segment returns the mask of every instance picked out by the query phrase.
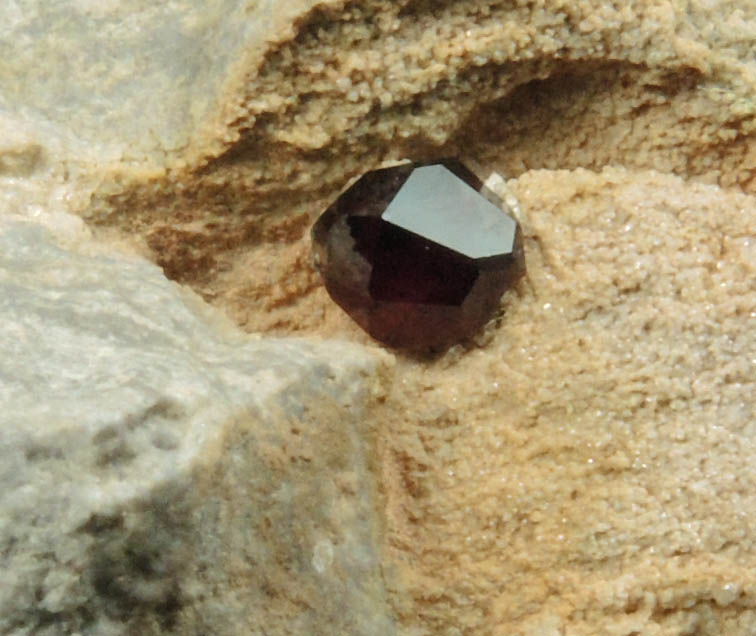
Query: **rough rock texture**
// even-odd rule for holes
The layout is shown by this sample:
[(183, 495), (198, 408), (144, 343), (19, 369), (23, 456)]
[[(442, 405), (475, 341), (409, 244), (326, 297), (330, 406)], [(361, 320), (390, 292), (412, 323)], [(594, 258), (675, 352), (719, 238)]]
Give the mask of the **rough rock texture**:
[(374, 432), (363, 412), (381, 393), (386, 368), (380, 357), (349, 346), (249, 339), (202, 317), (201, 303), (165, 279), (157, 268), (140, 260), (64, 249), (38, 224), (5, 220), (0, 228), (0, 404), (0, 510), (0, 633), (5, 634), (329, 634), (338, 633), (385, 635), (394, 632), (380, 575), (374, 470)]
[(507, 184), (518, 200), (528, 262), (528, 280), (508, 300), (500, 325), (491, 325), (484, 348), (449, 355), (430, 367), (403, 361), (396, 372), (402, 379), (393, 402), (404, 416), (389, 417), (392, 445), (386, 463), (390, 489), (388, 542), (397, 561), (414, 565), (398, 571), (409, 593), (395, 595), (397, 612), (422, 634), (655, 634), (756, 634), (756, 472), (752, 469), (756, 445), (756, 199), (653, 172), (636, 173), (614, 168), (598, 174), (584, 170), (531, 172)]
[[(756, 71), (750, 58), (750, 34), (756, 32), (756, 10), (748, 11), (740, 3), (646, 2), (608, 4), (604, 1), (538, 2), (386, 0), (318, 3), (308, 12), (304, 3), (276, 3), (303, 10), (291, 29), (279, 31), (279, 42), (249, 41), (246, 55), (230, 68), (214, 115), (177, 158), (169, 152), (169, 171), (149, 177), (143, 169), (120, 168), (100, 185), (81, 211), (101, 228), (115, 227), (137, 237), (171, 278), (189, 283), (206, 298), (223, 304), (239, 324), (255, 329), (300, 329), (301, 306), (316, 283), (305, 266), (306, 251), (291, 244), (350, 179), (388, 159), (436, 157), (461, 153), (476, 158), (484, 169), (496, 163), (509, 178), (531, 169), (600, 168), (608, 163), (671, 172), (689, 178), (752, 190)], [(269, 276), (250, 279), (246, 274), (255, 265), (273, 260)], [(265, 303), (265, 318), (250, 315), (249, 306)]]
[(229, 71), (251, 42), (264, 40), (267, 34), (277, 31), (278, 16), (274, 15), (272, 2), (247, 3), (236, 0), (214, 0), (203, 3), (202, 12), (193, 11), (194, 3), (187, 0), (166, 3), (77, 0), (64, 3), (50, 3), (43, 0), (7, 0), (0, 9), (2, 28), (0, 75), (4, 91), (0, 100), (2, 109), (29, 117), (40, 137), (46, 137), (46, 143), (61, 143), (73, 163), (88, 160), (160, 165), (166, 153), (177, 153), (187, 146), (189, 138), (208, 117)]
[[(48, 633), (67, 633), (96, 615), (113, 623), (98, 629), (231, 634), (310, 634), (331, 617), (356, 623), (329, 625), (330, 633), (351, 635), (364, 616), (365, 632), (436, 636), (756, 634), (754, 416), (756, 412), (754, 130), (756, 7), (752, 2), (715, 0), (612, 2), (597, 0), (286, 0), (164, 4), (76, 1), (59, 8), (38, 0), (14, 0), (0, 4), (0, 205), (76, 234), (64, 211), (77, 211), (102, 241), (136, 248), (248, 331), (308, 334), (372, 344), (329, 300), (310, 266), (308, 227), (349, 180), (385, 161), (460, 155), (484, 177), (494, 169), (506, 176), (526, 233), (527, 279), (506, 298), (504, 313), (473, 341), (433, 361), (398, 357), (385, 400), (330, 406), (372, 386), (374, 357), (336, 344), (227, 344), (228, 329), (194, 330), (199, 304), (168, 323), (160, 306), (152, 325), (166, 342), (156, 358), (150, 342), (96, 326), (111, 304), (132, 316), (155, 315), (157, 299), (137, 278), (169, 290), (152, 268), (101, 255), (87, 261), (95, 300), (79, 312), (74, 333), (93, 360), (129, 366), (131, 351), (153, 375), (131, 398), (136, 410), (125, 412), (85, 390), (71, 406), (74, 425), (61, 423), (57, 399), (38, 387), (48, 372), (28, 375), (27, 385), (40, 391), (29, 414), (47, 413), (26, 437), (2, 437), (2, 471), (18, 475), (72, 475), (27, 500), (15, 490), (4, 493), (18, 510), (39, 509), (44, 531), (30, 532), (32, 512), (2, 519), (33, 560), (14, 561), (0, 594), (17, 599), (1, 611), (20, 631), (45, 622)], [(188, 448), (191, 474), (174, 467), (130, 473), (113, 515), (84, 498), (93, 474), (90, 444), (43, 460), (63, 463), (53, 471), (14, 452), (23, 441), (41, 439), (54, 450), (108, 427), (131, 444), (145, 442), (144, 462)], [(332, 551), (311, 524), (310, 506), (341, 512), (328, 487), (346, 492), (348, 528), (370, 554), (362, 566), (371, 573), (353, 603), (340, 603), (358, 566), (325, 568)], [(185, 409), (177, 418), (155, 411), (154, 431), (198, 431), (194, 445), (154, 450), (127, 414), (149, 412), (155, 390)], [(95, 370), (41, 328), (36, 343), (6, 337), (1, 346), (34, 348), (88, 379)], [(128, 560), (146, 535), (159, 542), (181, 527), (177, 560)], [(77, 306), (76, 283), (38, 278), (28, 292)], [(8, 238), (18, 257), (31, 258), (48, 240), (25, 227)], [(302, 454), (327, 473), (347, 460), (343, 480), (311, 482), (311, 473), (288, 460)], [(259, 376), (303, 381), (282, 407), (276, 386), (246, 391)], [(91, 573), (94, 562), (117, 580), (99, 587), (91, 576), (45, 583), (46, 572)], [(178, 376), (200, 396), (170, 394), (175, 359), (200, 358)], [(318, 423), (345, 420), (356, 428), (345, 449)], [(268, 530), (260, 517), (249, 539), (246, 511), (272, 508), (283, 513)], [(264, 486), (284, 476), (305, 493), (300, 500)], [(199, 431), (193, 419), (217, 395), (211, 430)], [(329, 389), (307, 390), (327, 367), (338, 379)], [(312, 421), (296, 435), (282, 423), (291, 412)], [(124, 470), (116, 453), (99, 468), (117, 478)], [(273, 561), (245, 551), (261, 545), (276, 553)], [(371, 467), (380, 475), (381, 499), (371, 493)], [(133, 626), (115, 609), (125, 603), (134, 609)], [(148, 512), (138, 502), (166, 502)], [(87, 526), (94, 551), (82, 548)], [(74, 532), (72, 553), (61, 547)], [(301, 437), (301, 454), (287, 451)], [(223, 348), (223, 361), (206, 351)]]

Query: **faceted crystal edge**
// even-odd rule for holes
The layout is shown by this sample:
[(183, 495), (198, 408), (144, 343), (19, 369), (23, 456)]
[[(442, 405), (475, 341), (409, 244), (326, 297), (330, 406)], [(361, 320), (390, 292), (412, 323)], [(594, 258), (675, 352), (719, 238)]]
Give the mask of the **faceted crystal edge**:
[(504, 210), (487, 199), (443, 164), (416, 167), (388, 206), (382, 218), (404, 229), (473, 259), (489, 257), (511, 252), (517, 224)]

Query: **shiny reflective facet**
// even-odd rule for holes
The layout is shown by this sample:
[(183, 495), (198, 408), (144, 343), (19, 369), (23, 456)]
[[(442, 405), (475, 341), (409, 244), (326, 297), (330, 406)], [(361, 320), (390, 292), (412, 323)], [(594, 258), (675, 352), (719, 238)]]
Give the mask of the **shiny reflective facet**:
[(510, 216), (503, 214), (500, 206), (495, 205), (442, 164), (418, 167), (412, 173), (382, 215), (383, 220), (407, 230), (472, 259), (485, 258), (512, 251), (517, 223)]
[(406, 164), (365, 174), (322, 215), (313, 228), (313, 248), (315, 261), (331, 297), (374, 338), (388, 345), (417, 351), (440, 350), (474, 334), (498, 309), (501, 295), (525, 272), (519, 229), (516, 222), (503, 211), (503, 204), (490, 192), (481, 193), (483, 186), (473, 174), (455, 160), (430, 164)]

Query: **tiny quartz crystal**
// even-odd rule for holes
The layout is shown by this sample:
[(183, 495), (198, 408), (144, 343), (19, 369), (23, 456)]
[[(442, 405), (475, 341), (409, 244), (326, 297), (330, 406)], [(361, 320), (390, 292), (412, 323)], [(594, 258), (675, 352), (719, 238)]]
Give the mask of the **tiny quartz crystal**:
[(444, 160), (434, 163), (406, 164), (366, 173), (338, 198), (315, 223), (312, 234), (314, 259), (329, 294), (353, 319), (375, 339), (389, 346), (418, 351), (439, 351), (474, 334), (497, 312), (502, 294), (524, 274), (524, 259), (519, 226), (504, 210), (505, 204), (484, 187), (477, 177), (456, 160)]

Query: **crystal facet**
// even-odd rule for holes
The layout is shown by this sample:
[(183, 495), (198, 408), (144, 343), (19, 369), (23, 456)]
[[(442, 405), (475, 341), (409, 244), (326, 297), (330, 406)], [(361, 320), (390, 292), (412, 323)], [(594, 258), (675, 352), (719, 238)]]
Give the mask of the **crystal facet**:
[(326, 210), (313, 227), (313, 247), (315, 263), (332, 298), (375, 339), (391, 346), (419, 351), (438, 351), (472, 335), (490, 319), (498, 308), (501, 295), (524, 273), (524, 260), (520, 232), (516, 221), (503, 211), (504, 204), (458, 161), (446, 160), (429, 164), (405, 164), (364, 174)]

